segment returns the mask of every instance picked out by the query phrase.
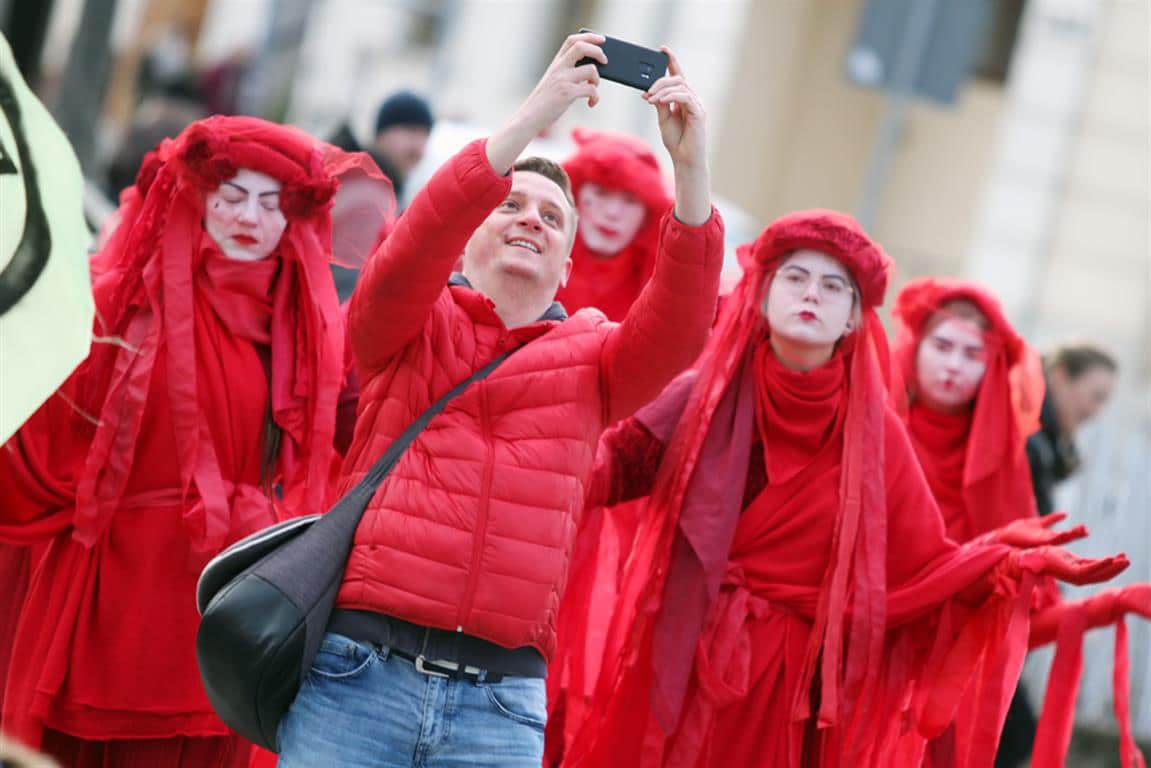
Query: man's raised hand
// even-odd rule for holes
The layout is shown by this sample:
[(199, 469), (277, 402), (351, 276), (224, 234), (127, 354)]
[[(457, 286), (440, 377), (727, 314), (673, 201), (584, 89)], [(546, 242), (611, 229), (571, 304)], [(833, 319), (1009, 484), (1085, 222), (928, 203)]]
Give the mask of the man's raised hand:
[(669, 57), (668, 74), (656, 81), (642, 97), (656, 107), (662, 140), (674, 163), (678, 165), (702, 167), (706, 162), (706, 143), (705, 112), (701, 102), (687, 82), (678, 58), (665, 44), (659, 49)]
[(607, 58), (600, 46), (605, 38), (597, 33), (586, 32), (568, 36), (535, 87), (506, 125), (490, 137), (487, 143), (487, 156), (494, 169), (502, 175), (507, 172), (532, 139), (550, 126), (577, 100), (585, 98), (593, 108), (598, 101), (599, 74), (594, 63), (588, 63), (577, 66), (578, 61), (588, 58), (606, 65)]

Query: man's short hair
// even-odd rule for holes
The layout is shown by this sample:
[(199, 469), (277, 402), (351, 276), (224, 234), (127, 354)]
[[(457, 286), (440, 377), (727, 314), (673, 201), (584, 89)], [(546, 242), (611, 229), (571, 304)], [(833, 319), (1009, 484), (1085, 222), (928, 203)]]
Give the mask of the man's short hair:
[(570, 180), (566, 172), (561, 165), (543, 157), (534, 156), (519, 160), (513, 166), (514, 171), (534, 172), (554, 182), (562, 191), (569, 205), (575, 210), (575, 202), (572, 192)]

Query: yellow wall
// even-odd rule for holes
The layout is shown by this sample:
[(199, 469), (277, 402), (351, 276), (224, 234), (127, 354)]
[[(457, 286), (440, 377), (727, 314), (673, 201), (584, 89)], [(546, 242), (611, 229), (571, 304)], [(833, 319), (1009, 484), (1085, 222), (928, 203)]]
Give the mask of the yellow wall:
[[(721, 117), (715, 162), (716, 191), (737, 201), (765, 223), (790, 210), (822, 206), (855, 213), (883, 112), (882, 94), (854, 86), (844, 76), (843, 59), (854, 35), (861, 3), (856, 0), (775, 1), (750, 3), (729, 110)], [(954, 109), (916, 103), (909, 112), (893, 161), (874, 233), (896, 259), (903, 278), (926, 272), (957, 272), (967, 245), (972, 216), (992, 154), (1004, 92), (998, 84), (975, 82), (966, 88)]]

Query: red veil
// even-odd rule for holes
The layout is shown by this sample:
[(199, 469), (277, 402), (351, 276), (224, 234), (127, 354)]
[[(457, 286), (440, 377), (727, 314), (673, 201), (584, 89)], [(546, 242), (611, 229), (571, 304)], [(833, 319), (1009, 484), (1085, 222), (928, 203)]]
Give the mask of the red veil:
[[(1044, 391), (1044, 379), (1039, 355), (1016, 333), (1004, 315), (997, 299), (984, 289), (967, 281), (942, 278), (920, 278), (907, 283), (894, 301), (893, 315), (898, 323), (893, 356), (905, 387), (896, 387), (893, 396), (905, 418), (915, 407), (915, 364), (918, 347), (936, 313), (951, 301), (964, 300), (974, 305), (987, 320), (988, 328), (983, 332), (987, 366), (970, 419), (970, 431), (964, 446), (962, 488), (962, 512), (943, 509), (949, 535), (960, 543), (1000, 527), (1016, 519), (1037, 516), (1024, 446), (1027, 437), (1037, 430)], [(926, 425), (924, 431), (911, 430), (913, 441), (925, 465), (944, 452), (944, 446), (921, 442), (940, 432)], [(933, 472), (926, 465), (930, 481)]]
[(103, 297), (94, 332), (97, 342), (83, 368), (85, 385), (76, 397), (93, 407), (98, 423), (76, 482), (75, 537), (88, 545), (100, 536), (119, 502), (132, 469), (134, 451), (157, 351), (163, 346), (179, 376), (170, 377), (168, 395), (180, 453), (177, 457), (186, 497), (194, 491), (200, 501), (189, 505), (184, 518), (197, 550), (205, 558), (223, 547), (229, 528), (228, 496), (205, 422), (199, 418), (192, 323), (192, 268), (203, 237), (203, 196), (246, 166), (282, 181), (281, 207), (289, 223), (276, 250), (281, 265), (273, 295), (271, 389), (273, 419), (282, 431), (279, 465), (285, 487), (304, 489), (300, 501), (306, 510), (321, 509), (331, 463), (336, 400), (341, 384), (343, 329), (328, 267), (332, 251), (330, 208), (339, 183), (329, 167), (340, 173), (356, 167), (388, 183), (369, 160), (328, 150), (326, 159), (317, 141), (295, 129), (253, 118), (216, 116), (196, 123), (146, 157), (134, 186), (125, 195), (118, 226), (93, 261), (96, 295)]

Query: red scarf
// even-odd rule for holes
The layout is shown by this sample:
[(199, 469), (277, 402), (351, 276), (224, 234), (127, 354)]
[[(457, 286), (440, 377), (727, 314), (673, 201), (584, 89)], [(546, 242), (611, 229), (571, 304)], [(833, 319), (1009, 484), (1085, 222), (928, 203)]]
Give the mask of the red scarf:
[(910, 409), (907, 422), (918, 461), (923, 469), (934, 497), (943, 515), (949, 537), (960, 542), (974, 538), (976, 534), (970, 530), (963, 490), (963, 480), (973, 413), (969, 410), (956, 414), (947, 414), (920, 407)]
[(279, 260), (274, 257), (252, 262), (240, 261), (226, 257), (206, 234), (202, 248), (199, 283), (204, 297), (226, 328), (235, 335), (260, 344), (271, 344), (271, 327), (273, 316), (272, 287), (280, 266)]
[(839, 354), (829, 363), (809, 372), (800, 372), (788, 369), (779, 360), (768, 341), (764, 340), (756, 347), (754, 359), (756, 394), (756, 415), (760, 438), (763, 442), (765, 466), (768, 480), (772, 485), (786, 483), (806, 468), (842, 427), (846, 397), (846, 371), (843, 357)]

